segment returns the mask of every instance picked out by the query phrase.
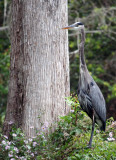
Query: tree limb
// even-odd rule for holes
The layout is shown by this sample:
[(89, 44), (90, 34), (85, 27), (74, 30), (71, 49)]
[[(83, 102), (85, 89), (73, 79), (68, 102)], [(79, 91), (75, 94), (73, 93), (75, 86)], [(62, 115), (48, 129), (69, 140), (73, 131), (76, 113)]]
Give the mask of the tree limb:
[(4, 31), (10, 28), (8, 27), (10, 26), (2, 26), (4, 27), (0, 27), (0, 31)]
[(69, 52), (70, 56), (72, 54), (76, 54), (80, 51), (78, 50), (76, 50), (72, 52)]

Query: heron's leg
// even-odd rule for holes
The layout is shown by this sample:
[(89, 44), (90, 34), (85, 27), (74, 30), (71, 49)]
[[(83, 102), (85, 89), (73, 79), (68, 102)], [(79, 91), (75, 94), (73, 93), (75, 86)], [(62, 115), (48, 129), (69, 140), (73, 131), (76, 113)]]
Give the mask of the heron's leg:
[(92, 125), (92, 127), (91, 135), (88, 146), (90, 149), (92, 145), (92, 140), (94, 131), (95, 121), (94, 114), (94, 110), (93, 112)]

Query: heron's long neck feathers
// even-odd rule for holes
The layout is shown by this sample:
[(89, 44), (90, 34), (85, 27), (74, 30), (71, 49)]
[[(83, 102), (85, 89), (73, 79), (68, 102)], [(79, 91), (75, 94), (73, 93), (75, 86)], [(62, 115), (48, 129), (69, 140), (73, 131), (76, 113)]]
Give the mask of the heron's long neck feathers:
[(85, 39), (84, 26), (81, 30), (81, 40), (79, 48), (80, 64), (80, 67), (82, 65), (86, 66), (84, 52), (84, 47)]

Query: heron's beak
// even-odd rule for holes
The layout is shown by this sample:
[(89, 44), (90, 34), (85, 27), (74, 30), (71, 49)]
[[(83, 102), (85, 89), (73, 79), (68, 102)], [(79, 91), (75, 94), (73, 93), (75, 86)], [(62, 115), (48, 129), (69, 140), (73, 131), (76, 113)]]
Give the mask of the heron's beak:
[(78, 26), (76, 25), (78, 24), (73, 24), (71, 25), (70, 25), (66, 27), (62, 28), (63, 29), (70, 29)]

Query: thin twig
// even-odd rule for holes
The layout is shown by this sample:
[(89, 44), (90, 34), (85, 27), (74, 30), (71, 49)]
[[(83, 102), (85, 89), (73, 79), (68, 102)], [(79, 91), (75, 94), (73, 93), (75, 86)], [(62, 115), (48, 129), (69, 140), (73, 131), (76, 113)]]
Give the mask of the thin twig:
[(0, 31), (4, 31), (10, 28), (8, 27), (10, 26), (2, 26), (4, 27), (0, 27)]
[(69, 52), (70, 56), (72, 54), (76, 54), (80, 51), (78, 49), (72, 52)]

